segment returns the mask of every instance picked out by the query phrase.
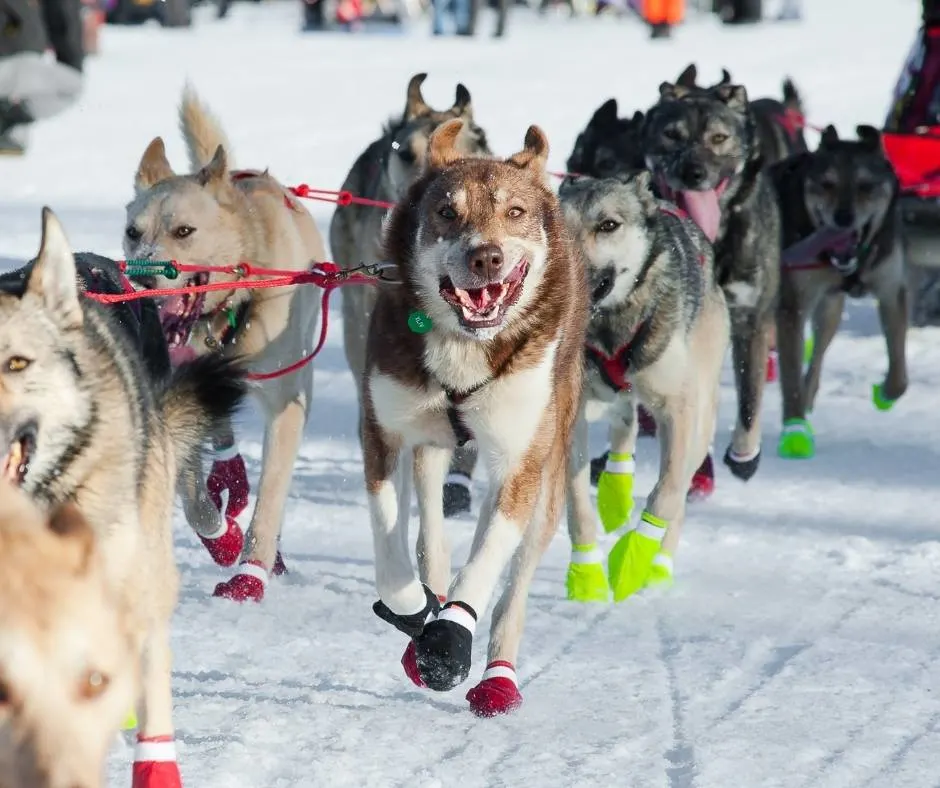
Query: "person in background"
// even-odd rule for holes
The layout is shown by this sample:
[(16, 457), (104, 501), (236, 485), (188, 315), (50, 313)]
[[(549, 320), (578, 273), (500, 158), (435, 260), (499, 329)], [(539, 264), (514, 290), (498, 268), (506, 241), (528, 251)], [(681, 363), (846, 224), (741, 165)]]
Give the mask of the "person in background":
[(444, 35), (444, 22), (445, 12), (450, 10), (453, 14), (457, 35), (472, 36), (474, 31), (471, 25), (476, 19), (471, 19), (473, 12), (473, 0), (432, 0), (433, 13), (432, 32), (434, 36)]
[[(22, 155), (26, 150), (28, 128), (32, 123), (59, 114), (77, 101), (82, 89), (82, 71), (84, 58), (82, 8), (80, 0), (0, 0), (0, 155)], [(55, 58), (46, 58), (46, 50), (51, 47)]]
[(650, 35), (651, 39), (670, 38), (673, 27), (683, 21), (685, 9), (685, 0), (640, 0), (636, 2), (631, 0), (631, 4), (640, 14), (643, 19), (650, 27)]

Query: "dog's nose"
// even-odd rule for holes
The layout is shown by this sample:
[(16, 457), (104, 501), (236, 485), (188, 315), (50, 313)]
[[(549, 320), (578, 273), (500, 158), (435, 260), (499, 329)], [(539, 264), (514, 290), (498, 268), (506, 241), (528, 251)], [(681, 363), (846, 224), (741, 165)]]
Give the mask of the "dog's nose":
[(469, 250), (467, 260), (468, 266), (473, 273), (489, 280), (498, 279), (504, 260), (502, 251), (497, 244), (486, 243)]
[(704, 165), (700, 162), (692, 160), (685, 163), (683, 167), (682, 174), (683, 180), (690, 186), (696, 186), (703, 182), (707, 176), (707, 171)]
[(852, 210), (844, 208), (839, 208), (833, 215), (833, 219), (836, 225), (841, 228), (850, 228), (854, 223), (854, 214)]

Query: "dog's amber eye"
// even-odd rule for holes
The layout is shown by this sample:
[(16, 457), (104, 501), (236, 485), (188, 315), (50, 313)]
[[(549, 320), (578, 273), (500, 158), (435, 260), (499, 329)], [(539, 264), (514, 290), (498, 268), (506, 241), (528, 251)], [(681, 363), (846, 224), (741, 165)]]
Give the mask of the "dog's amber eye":
[(607, 219), (599, 223), (597, 227), (597, 231), (601, 233), (611, 233), (615, 231), (620, 225), (619, 223), (611, 219)]
[(185, 225), (181, 225), (174, 230), (173, 234), (176, 238), (181, 239), (187, 238), (195, 232), (195, 228)]
[(95, 670), (88, 670), (79, 682), (78, 691), (79, 697), (84, 700), (93, 700), (101, 696), (107, 689), (110, 683), (110, 678), (102, 672)]
[(14, 373), (25, 370), (31, 363), (29, 359), (19, 356), (13, 356), (7, 360), (6, 367), (7, 371)]
[(442, 218), (448, 221), (452, 221), (457, 218), (457, 214), (453, 207), (449, 206), (445, 206), (438, 210), (438, 215)]
[(136, 227), (131, 225), (126, 228), (125, 233), (127, 238), (132, 241), (138, 241), (142, 236), (142, 232)]
[(521, 207), (516, 206), (509, 209), (507, 214), (509, 218), (513, 219), (517, 219), (523, 216), (525, 212)]
[(728, 135), (723, 133), (716, 133), (712, 135), (711, 140), (712, 144), (716, 145), (720, 145), (724, 143), (728, 139)]

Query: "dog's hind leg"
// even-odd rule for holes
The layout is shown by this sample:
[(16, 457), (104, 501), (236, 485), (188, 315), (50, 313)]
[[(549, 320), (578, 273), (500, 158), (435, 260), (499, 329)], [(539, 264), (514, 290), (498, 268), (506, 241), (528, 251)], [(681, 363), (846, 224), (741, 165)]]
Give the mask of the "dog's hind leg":
[(908, 294), (906, 286), (902, 283), (878, 299), (878, 310), (886, 342), (888, 358), (888, 370), (883, 383), (873, 385), (873, 401), (878, 410), (888, 410), (905, 393), (908, 383), (906, 356), (906, 337), (908, 322)]
[(444, 526), (443, 511), (443, 482), (446, 475), (452, 452), (448, 449), (426, 445), (414, 448), (414, 480), (419, 510), (420, 524), (416, 549), (421, 580), (443, 602), (451, 580), (451, 559)]
[(556, 531), (566, 489), (549, 474), (544, 475), (533, 518), (520, 545), (514, 554), (507, 584), (493, 611), (488, 650), (487, 666), (479, 683), (466, 694), (472, 710), (478, 716), (489, 717), (514, 711), (522, 702), (515, 669), (524, 626), (529, 589), (536, 569)]
[(476, 448), (472, 443), (463, 447), (459, 447), (454, 453), (443, 489), (443, 509), (445, 517), (450, 517), (463, 513), (469, 512), (471, 507), (471, 481), (477, 460), (477, 453)]
[(659, 479), (648, 497), (639, 523), (620, 537), (608, 555), (609, 582), (616, 602), (622, 601), (651, 583), (668, 580), (672, 578), (672, 556), (677, 546), (685, 513), (688, 488), (697, 462), (693, 450), (699, 438), (698, 429), (700, 420), (698, 395), (689, 395), (689, 399), (677, 397), (663, 403), (654, 414), (658, 423), (661, 451)]
[(837, 332), (842, 319), (845, 297), (844, 293), (832, 293), (824, 296), (816, 305), (812, 315), (813, 345), (813, 353), (804, 380), (804, 404), (807, 414), (813, 411), (820, 383), (823, 359)]
[(597, 523), (590, 495), (590, 465), (588, 459), (588, 436), (589, 426), (585, 413), (586, 402), (582, 402), (572, 435), (567, 483), (567, 520), (572, 552), (566, 579), (567, 596), (569, 600), (582, 602), (607, 601), (609, 596), (606, 577), (603, 566), (603, 555), (597, 545)]
[(734, 475), (744, 481), (751, 479), (758, 469), (761, 450), (760, 410), (766, 377), (766, 363), (769, 341), (768, 325), (773, 313), (765, 317), (750, 309), (732, 309), (732, 359), (736, 383), (738, 406), (738, 416), (731, 444), (726, 451), (724, 461)]

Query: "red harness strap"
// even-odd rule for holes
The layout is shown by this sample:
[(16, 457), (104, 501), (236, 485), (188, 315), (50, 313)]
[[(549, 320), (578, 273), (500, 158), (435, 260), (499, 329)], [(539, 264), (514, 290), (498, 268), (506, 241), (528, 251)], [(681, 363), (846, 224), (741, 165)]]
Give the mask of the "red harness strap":
[(598, 364), (607, 384), (612, 388), (618, 391), (632, 391), (632, 385), (626, 378), (630, 360), (629, 356), (632, 349), (632, 341), (621, 347), (611, 356), (606, 355), (603, 351), (589, 344), (584, 347), (586, 351)]

